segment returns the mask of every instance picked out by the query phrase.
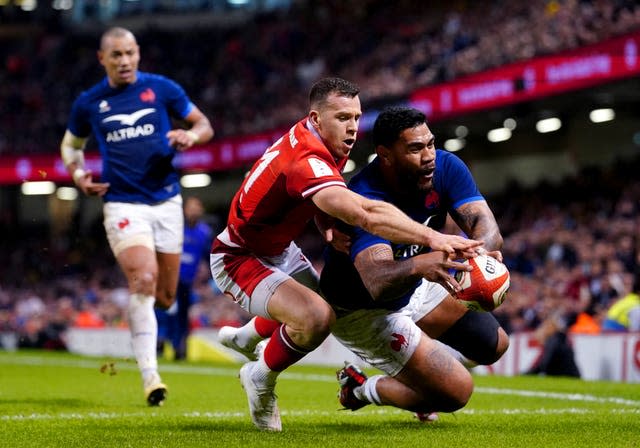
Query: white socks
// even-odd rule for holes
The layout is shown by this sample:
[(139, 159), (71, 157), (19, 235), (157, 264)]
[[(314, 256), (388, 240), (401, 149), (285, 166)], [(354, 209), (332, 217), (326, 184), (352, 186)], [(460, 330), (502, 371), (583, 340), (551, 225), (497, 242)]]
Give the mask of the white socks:
[(252, 349), (263, 339), (257, 332), (255, 327), (255, 323), (256, 317), (253, 317), (248, 323), (241, 327), (237, 329), (236, 336), (236, 343), (241, 347), (245, 348)]
[(251, 372), (251, 376), (252, 380), (256, 383), (260, 383), (265, 384), (271, 386), (275, 385), (277, 377), (281, 373), (272, 370), (267, 366), (265, 362), (263, 357), (261, 355), (255, 363), (253, 367)]
[(381, 401), (376, 388), (378, 381), (382, 378), (384, 378), (384, 375), (376, 375), (369, 377), (363, 385), (353, 389), (354, 395), (359, 399), (379, 406), (381, 405)]
[(140, 371), (145, 382), (149, 377), (156, 376), (158, 367), (156, 351), (158, 327), (154, 311), (154, 307), (155, 297), (141, 294), (131, 294), (129, 300), (128, 308), (129, 318), (129, 326), (131, 334), (133, 351)]

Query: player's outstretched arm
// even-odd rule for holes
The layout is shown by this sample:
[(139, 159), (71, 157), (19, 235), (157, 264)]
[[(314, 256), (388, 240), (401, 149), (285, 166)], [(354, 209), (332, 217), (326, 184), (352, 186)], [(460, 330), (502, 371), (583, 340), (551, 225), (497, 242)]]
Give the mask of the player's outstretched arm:
[(482, 246), (483, 242), (452, 235), (445, 235), (414, 221), (396, 207), (389, 203), (381, 201), (371, 200), (343, 187), (331, 186), (318, 191), (313, 195), (312, 200), (322, 211), (351, 225), (360, 227), (369, 232), (375, 234), (393, 242), (405, 244), (417, 244), (464, 257), (468, 257), (475, 253), (476, 249)]
[(451, 293), (459, 291), (460, 286), (449, 270), (456, 270), (467, 271), (471, 270), (471, 266), (451, 260), (449, 254), (439, 251), (422, 254), (403, 260), (394, 260), (392, 249), (388, 244), (376, 244), (366, 248), (357, 254), (354, 263), (364, 284), (372, 297), (377, 301), (387, 301), (400, 297), (416, 286), (416, 282), (423, 278), (441, 284)]
[(455, 222), (465, 234), (472, 238), (484, 241), (484, 248), (495, 258), (502, 262), (502, 256), (500, 250), (503, 244), (503, 240), (495, 217), (487, 202), (482, 200), (465, 203), (450, 213)]

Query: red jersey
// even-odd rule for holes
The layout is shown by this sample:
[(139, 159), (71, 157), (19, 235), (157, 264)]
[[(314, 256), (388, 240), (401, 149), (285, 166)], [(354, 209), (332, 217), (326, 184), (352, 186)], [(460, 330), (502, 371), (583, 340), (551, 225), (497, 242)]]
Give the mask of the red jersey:
[(295, 238), (301, 234), (307, 224), (319, 210), (310, 198), (317, 191), (330, 186), (347, 187), (340, 171), (347, 159), (337, 162), (318, 136), (307, 128), (307, 120), (303, 119), (290, 129), (290, 131), (273, 144), (255, 164), (232, 200), (227, 226), (230, 238), (235, 243), (260, 256), (272, 256), (281, 254)]

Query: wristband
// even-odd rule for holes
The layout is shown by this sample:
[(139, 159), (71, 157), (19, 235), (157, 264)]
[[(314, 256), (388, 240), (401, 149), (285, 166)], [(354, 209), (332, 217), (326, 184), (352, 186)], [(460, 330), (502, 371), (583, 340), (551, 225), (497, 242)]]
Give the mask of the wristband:
[(84, 169), (80, 168), (76, 168), (73, 173), (72, 176), (74, 183), (77, 184), (79, 179), (85, 175), (86, 173)]
[(192, 144), (196, 144), (199, 140), (199, 138), (200, 138), (198, 134), (191, 130), (184, 131), (189, 137), (192, 141)]

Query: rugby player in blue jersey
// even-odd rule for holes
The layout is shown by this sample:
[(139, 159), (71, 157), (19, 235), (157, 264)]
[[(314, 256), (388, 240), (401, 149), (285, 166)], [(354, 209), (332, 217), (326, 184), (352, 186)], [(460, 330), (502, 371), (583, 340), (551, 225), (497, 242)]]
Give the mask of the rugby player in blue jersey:
[[(337, 319), (331, 331), (337, 339), (363, 359), (386, 374), (367, 377), (354, 365), (347, 365), (337, 373), (341, 388), (339, 398), (345, 408), (355, 410), (368, 404), (390, 405), (416, 412), (421, 419), (433, 419), (435, 411), (451, 412), (466, 405), (473, 389), (472, 378), (461, 361), (490, 364), (499, 359), (508, 347), (508, 337), (491, 313), (472, 311), (456, 300), (451, 286), (440, 281), (449, 265), (446, 254), (415, 245), (396, 244), (358, 228), (351, 230), (350, 256), (331, 248), (321, 275), (321, 290), (336, 312)], [(349, 188), (365, 197), (392, 203), (420, 223), (441, 230), (448, 214), (468, 237), (482, 241), (490, 254), (501, 260), (502, 237), (493, 214), (465, 164), (456, 155), (436, 149), (434, 137), (426, 123), (425, 115), (416, 109), (397, 107), (384, 110), (374, 123), (373, 136), (377, 157), (350, 181)], [(457, 350), (451, 351), (437, 340)]]
[[(106, 31), (101, 38), (98, 58), (106, 73), (105, 78), (89, 89), (81, 93), (73, 104), (66, 131), (61, 143), (62, 158), (77, 187), (85, 194), (102, 196), (104, 203), (104, 225), (110, 246), (127, 279), (130, 294), (128, 310), (133, 349), (142, 378), (145, 397), (150, 406), (162, 405), (168, 392), (159, 375), (156, 355), (157, 327), (154, 305), (167, 309), (175, 299), (183, 240), (183, 216), (178, 174), (171, 162), (175, 154), (212, 138), (213, 130), (208, 119), (190, 100), (181, 86), (164, 76), (139, 71), (140, 51), (134, 35), (124, 28), (115, 27)], [(84, 165), (83, 150), (91, 133), (96, 138), (102, 160), (102, 173), (99, 183)], [(172, 119), (183, 121), (189, 129), (173, 128)]]

